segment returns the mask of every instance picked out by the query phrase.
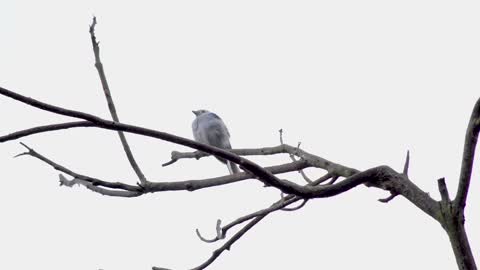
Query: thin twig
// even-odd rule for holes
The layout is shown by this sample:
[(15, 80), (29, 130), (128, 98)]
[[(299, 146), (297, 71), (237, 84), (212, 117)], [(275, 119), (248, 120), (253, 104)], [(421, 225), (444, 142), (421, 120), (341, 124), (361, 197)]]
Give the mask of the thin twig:
[(391, 192), (391, 193), (388, 197), (384, 198), (378, 199), (379, 202), (386, 203), (390, 202), (391, 200), (395, 198), (398, 194), (396, 193)]
[(409, 167), (410, 159), (410, 153), (408, 149), (407, 152), (406, 159), (405, 161), (404, 168), (402, 173), (407, 176), (408, 176)]
[[(312, 181), (306, 174), (303, 170), (299, 170), (298, 172), (300, 173), (303, 178), (307, 183), (311, 183)], [(284, 144), (283, 137), (283, 129), (281, 129), (279, 130), (279, 134), (280, 144), (282, 145)], [(297, 161), (294, 154), (293, 153), (289, 153), (289, 156), (293, 162)], [(301, 142), (299, 142), (297, 146), (297, 149), (300, 149)]]
[(144, 190), (140, 187), (119, 182), (109, 182), (105, 181), (95, 178), (79, 174), (47, 158), (25, 144), (21, 143), (28, 151), (21, 154), (31, 156), (36, 158), (46, 163), (51, 166), (56, 170), (60, 171), (73, 177), (90, 183), (95, 186), (101, 186), (114, 189), (120, 189), (128, 191), (141, 192)]
[[(241, 229), (235, 234), (223, 245), (219, 248), (215, 250), (209, 258), (203, 263), (197, 267), (191, 270), (197, 270), (204, 269), (213, 262), (220, 256), (223, 251), (230, 249), (231, 245), (239, 239), (250, 229), (254, 226), (265, 217), (272, 212), (282, 209), (291, 204), (295, 202), (300, 200), (302, 198), (292, 195), (288, 195), (283, 199), (279, 200), (270, 207), (250, 214), (240, 218), (223, 227), (221, 230), (221, 234), (219, 231), (220, 223), (218, 219), (216, 228), (217, 236), (212, 239), (206, 239), (200, 235), (197, 229), (197, 234), (201, 240), (209, 243), (217, 241), (224, 238), (228, 230), (235, 226), (249, 220), (251, 221)], [(307, 185), (316, 185), (327, 180), (333, 176), (329, 173), (328, 173), (315, 181)], [(304, 200), (300, 206), (295, 208), (300, 208), (304, 206), (307, 200)]]
[[(99, 42), (96, 41), (95, 31), (95, 27), (97, 23), (96, 17), (93, 17), (93, 21), (89, 29), (93, 49), (95, 57), (95, 66), (98, 72), (101, 82), (105, 96), (107, 101), (109, 110), (113, 120), (116, 122), (120, 122), (111, 94), (106, 77), (104, 70), (103, 65), (100, 59), (100, 53)], [(125, 135), (122, 131), (118, 131), (119, 136), (124, 150), (126, 154), (128, 160), (132, 168), (136, 174), (139, 180), (142, 185), (146, 185), (148, 181), (138, 165), (135, 159), (128, 143)]]
[(74, 122), (68, 122), (64, 123), (54, 124), (39, 126), (18, 131), (2, 136), (0, 136), (0, 142), (4, 142), (13, 140), (28, 136), (35, 134), (53, 131), (66, 129), (80, 127), (92, 127), (96, 124), (86, 121), (76, 121)]
[(74, 178), (71, 180), (66, 179), (61, 173), (59, 176), (60, 181), (60, 185), (71, 187), (76, 184), (85, 186), (88, 189), (92, 191), (103, 195), (115, 197), (124, 197), (129, 198), (141, 196), (143, 194), (142, 192), (138, 192), (125, 190), (120, 190), (114, 189), (116, 190), (109, 189), (94, 185), (91, 183), (78, 178)]
[(442, 202), (447, 203), (451, 202), (450, 201), (450, 198), (448, 190), (445, 182), (445, 178), (441, 177), (443, 178), (438, 179), (437, 184), (438, 182), (438, 187)]
[(222, 220), (218, 219), (216, 225), (216, 234), (215, 238), (211, 239), (207, 239), (202, 236), (199, 230), (200, 229), (196, 229), (196, 233), (199, 238), (203, 241), (209, 243), (215, 242), (221, 239), (222, 239), (226, 238), (221, 225), (221, 221)]
[(212, 243), (217, 241), (221, 238), (218, 238), (218, 236), (215, 236), (215, 238), (211, 239), (204, 238), (201, 234), (198, 228), (195, 230), (197, 235), (201, 241), (208, 243)]
[(337, 175), (333, 177), (332, 178), (327, 184), (327, 185), (331, 185), (335, 183), (339, 178), (339, 176)]
[(308, 199), (304, 199), (301, 204), (300, 204), (297, 206), (289, 208), (285, 207), (280, 210), (284, 211), (295, 211), (300, 209), (304, 207), (308, 201)]
[(194, 268), (191, 269), (193, 270), (199, 270), (204, 269), (217, 259), (225, 250), (230, 250), (231, 246), (239, 239), (249, 230), (253, 227), (265, 217), (263, 216), (258, 216), (252, 220), (245, 226), (236, 233), (223, 245), (219, 248), (215, 250), (212, 254), (205, 262), (198, 266)]
[[(234, 227), (244, 222), (256, 217), (261, 216), (265, 216), (272, 212), (282, 209), (302, 199), (293, 195), (288, 195), (283, 197), (278, 201), (272, 204), (270, 207), (262, 209), (244, 216), (240, 217), (226, 225), (221, 229), (221, 234), (218, 233), (218, 225), (216, 229), (217, 231), (217, 237), (212, 239), (208, 240), (208, 242), (214, 242), (224, 238), (229, 230)], [(315, 181), (308, 185), (317, 185), (331, 178), (333, 176), (328, 173)], [(218, 235), (222, 235), (222, 238), (219, 238)], [(202, 240), (205, 240), (205, 238), (201, 237)]]

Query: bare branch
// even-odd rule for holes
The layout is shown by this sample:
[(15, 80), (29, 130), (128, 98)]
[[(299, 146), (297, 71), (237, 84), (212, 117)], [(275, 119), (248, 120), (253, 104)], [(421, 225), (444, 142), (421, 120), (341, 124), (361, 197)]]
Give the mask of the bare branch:
[(13, 140), (28, 136), (35, 134), (53, 131), (66, 129), (80, 127), (92, 127), (96, 124), (86, 121), (77, 121), (75, 122), (70, 122), (55, 124), (39, 126), (19, 131), (14, 132), (8, 135), (0, 136), (0, 142), (4, 142)]
[(455, 207), (462, 210), (465, 208), (470, 182), (471, 177), (476, 145), (478, 138), (478, 134), (480, 130), (480, 97), (476, 103), (474, 107), (470, 118), (465, 137), (464, 147), (462, 161), (461, 170), (460, 174), (458, 187), (456, 196), (454, 202)]
[(279, 136), (280, 144), (284, 144), (283, 139), (283, 129), (279, 129)]
[(225, 237), (224, 233), (221, 226), (221, 221), (222, 220), (218, 219), (216, 225), (216, 237), (212, 239), (207, 239), (203, 237), (200, 233), (198, 229), (196, 229), (196, 233), (199, 238), (203, 241), (209, 243), (215, 242), (221, 239), (224, 239)]
[[(174, 135), (145, 128), (116, 122), (108, 121), (86, 113), (66, 109), (41, 102), (21, 95), (0, 87), (0, 94), (10, 97), (19, 101), (41, 109), (60, 114), (80, 118), (94, 123), (103, 128), (113, 130), (128, 132), (160, 139), (190, 147), (224, 158), (239, 165), (254, 175), (265, 184), (275, 187), (286, 193), (289, 193), (301, 196), (310, 197), (315, 193), (319, 193), (313, 196), (325, 196), (324, 194), (330, 194), (326, 196), (333, 196), (347, 190), (340, 190), (345, 187), (352, 188), (360, 183), (347, 182), (341, 185), (332, 186), (332, 190), (324, 190), (317, 192), (312, 192), (311, 187), (306, 187), (284, 180), (279, 179), (274, 175), (257, 164), (223, 149), (200, 143)], [(345, 174), (352, 175), (358, 171), (328, 161), (322, 158), (311, 155), (309, 162), (313, 166), (319, 166), (328, 167), (330, 172), (340, 175), (345, 176)], [(305, 156), (309, 155), (298, 148), (298, 152)], [(286, 144), (281, 147), (287, 149)]]
[[(225, 236), (230, 229), (244, 222), (260, 216), (265, 217), (263, 216), (269, 215), (268, 214), (281, 209), (291, 204), (300, 200), (302, 199), (300, 198), (292, 195), (288, 195), (285, 199), (282, 199), (276, 202), (269, 207), (264, 209), (259, 210), (257, 211), (241, 217), (231, 222), (222, 228), (222, 235)], [(220, 239), (215, 239), (218, 240)]]
[[(93, 21), (91, 25), (89, 30), (91, 38), (92, 45), (95, 57), (95, 66), (98, 72), (101, 82), (105, 96), (107, 101), (109, 110), (113, 120), (116, 122), (120, 122), (111, 94), (106, 77), (104, 70), (103, 65), (100, 59), (100, 53), (99, 42), (96, 41), (95, 31), (95, 27), (97, 23), (96, 17), (93, 17)], [(130, 164), (139, 179), (140, 183), (144, 186), (147, 182), (147, 180), (137, 163), (134, 157), (129, 145), (123, 132), (119, 131), (118, 130), (118, 134), (125, 153)]]
[(195, 230), (197, 235), (200, 239), (202, 241), (207, 243), (211, 243), (215, 242), (219, 240), (218, 236), (214, 237), (216, 238), (210, 239), (204, 238), (201, 234), (198, 228)]
[(295, 211), (300, 209), (304, 207), (302, 206), (305, 206), (308, 201), (308, 199), (304, 199), (301, 204), (300, 204), (297, 206), (289, 208), (285, 207), (280, 210), (284, 211)]
[[(201, 236), (197, 229), (197, 234), (203, 241), (211, 243), (219, 240), (224, 238), (228, 230), (235, 226), (244, 222), (248, 220), (253, 219), (252, 220), (223, 245), (212, 253), (211, 257), (210, 257), (203, 263), (199, 266), (191, 270), (197, 270), (204, 269), (213, 262), (220, 256), (223, 251), (230, 249), (231, 245), (244, 235), (248, 230), (254, 226), (265, 217), (270, 213), (284, 208), (289, 205), (301, 199), (301, 198), (291, 195), (289, 195), (275, 203), (270, 207), (250, 214), (240, 218), (234, 221), (222, 228), (221, 233), (219, 231), (220, 223), (218, 219), (216, 228), (217, 232), (217, 236), (213, 239), (206, 239)], [(332, 177), (331, 173), (327, 173), (327, 174), (313, 182), (307, 185), (316, 185), (325, 181)], [(303, 200), (305, 201), (300, 205), (303, 206), (307, 200)]]
[(338, 180), (339, 176), (336, 176), (332, 177), (332, 179), (326, 184), (328, 185), (332, 185), (333, 184)]
[(396, 193), (391, 192), (390, 196), (389, 196), (386, 198), (378, 199), (378, 201), (383, 203), (387, 203), (389, 202), (397, 196), (399, 195)]
[[(183, 190), (194, 191), (200, 189), (207, 188), (215, 186), (223, 185), (254, 178), (254, 175), (247, 172), (241, 172), (236, 174), (199, 180), (189, 180), (185, 181), (165, 182), (166, 181), (158, 182), (150, 182), (149, 186), (144, 187), (150, 192), (170, 191), (179, 190)], [(307, 167), (309, 165), (304, 161), (296, 161), (298, 162), (267, 167), (263, 168), (273, 174), (278, 174), (295, 171), (299, 169)]]
[[(357, 174), (351, 177), (346, 179), (351, 181), (355, 178), (362, 178), (366, 177), (370, 179), (366, 184), (366, 186), (371, 187), (371, 186), (390, 191), (393, 194), (398, 194), (403, 196), (413, 204), (437, 221), (441, 222), (440, 209), (438, 203), (430, 197), (428, 193), (424, 192), (417, 186), (409, 180), (407, 176), (396, 172), (388, 166), (378, 166), (380, 167), (373, 168)], [(339, 183), (345, 182), (343, 181)]]
[[(303, 178), (307, 183), (311, 183), (313, 181), (305, 174), (306, 173), (302, 170), (297, 171), (300, 173)], [(283, 138), (283, 129), (280, 129), (279, 132), (279, 136), (281, 145), (285, 144), (284, 143)], [(294, 163), (296, 160), (295, 155), (293, 153), (289, 153), (289, 156)], [(300, 147), (301, 143), (299, 142), (297, 146), (297, 151)]]
[(439, 179), (438, 180), (438, 186), (442, 201), (445, 203), (446, 203), (450, 202), (450, 198), (447, 187), (445, 182), (445, 178), (441, 178)]
[[(252, 174), (244, 172), (220, 177), (198, 180), (192, 180), (168, 182), (149, 182), (149, 184), (145, 186), (130, 185), (120, 182), (110, 182), (77, 173), (47, 158), (25, 144), (21, 143), (28, 151), (20, 155), (28, 155), (36, 158), (46, 163), (55, 169), (71, 176), (74, 178), (73, 182), (64, 180), (60, 183), (67, 186), (71, 186), (74, 184), (81, 184), (94, 191), (106, 195), (129, 197), (135, 197), (147, 193), (166, 191), (178, 191), (183, 190), (192, 191), (215, 186), (224, 185), (252, 178)], [(289, 172), (298, 170), (307, 166), (306, 162), (302, 161), (297, 161), (297, 162), (268, 167), (264, 168), (274, 174)], [(105, 187), (110, 189), (114, 189), (128, 191), (127, 193), (121, 192), (105, 192), (101, 189), (97, 188), (90, 188), (93, 187)], [(85, 183), (88, 183), (92, 185), (86, 185)]]
[[(225, 226), (221, 230), (221, 234), (218, 231), (219, 225), (220, 225), (217, 220), (217, 237), (207, 242), (212, 242), (217, 241), (224, 238), (229, 230), (234, 227), (244, 222), (259, 216), (265, 216), (272, 212), (285, 208), (285, 207), (302, 199), (298, 197), (292, 195), (288, 195), (283, 197), (278, 201), (274, 203), (269, 207), (249, 214), (236, 219)], [(309, 185), (317, 185), (331, 178), (331, 174), (327, 173), (327, 174), (321, 177), (314, 182)], [(218, 237), (221, 235), (222, 237)]]
[(409, 165), (410, 159), (410, 153), (408, 149), (407, 152), (407, 153), (405, 162), (403, 172), (404, 175), (408, 176)]
[(286, 192), (295, 192), (297, 191), (290, 186), (286, 186), (275, 176), (257, 164), (229, 152), (225, 150), (171, 134), (131, 125), (105, 120), (99, 117), (89, 114), (73, 110), (66, 109), (41, 102), (36, 100), (16, 93), (1, 87), (0, 88), (0, 94), (37, 108), (59, 114), (83, 119), (96, 124), (100, 127), (106, 129), (128, 132), (151, 137), (190, 147), (206, 152), (213, 155), (218, 156), (237, 164), (241, 167), (255, 175), (258, 179), (266, 184), (282, 189)]
[(120, 189), (128, 191), (139, 192), (143, 192), (142, 188), (138, 186), (130, 185), (119, 182), (109, 182), (76, 173), (69, 169), (57, 163), (56, 163), (35, 151), (35, 150), (22, 143), (21, 144), (28, 149), (28, 152), (25, 152), (25, 154), (36, 158), (46, 163), (51, 166), (56, 170), (60, 171), (73, 177), (80, 180), (90, 183), (95, 186), (101, 186), (110, 188), (115, 189)]
[(225, 250), (230, 250), (231, 246), (239, 239), (249, 230), (264, 218), (264, 216), (259, 216), (252, 220), (245, 226), (236, 233), (223, 245), (219, 248), (215, 250), (212, 254), (205, 262), (198, 266), (194, 268), (191, 269), (193, 270), (199, 270), (204, 269), (217, 259)]
[[(330, 161), (316, 155), (314, 155), (296, 147), (284, 144), (278, 146), (272, 147), (254, 148), (236, 149), (228, 150), (232, 153), (242, 156), (274, 155), (279, 154), (292, 154), (298, 157), (302, 160), (306, 160), (312, 167), (320, 168), (332, 173), (332, 174), (346, 177), (351, 176), (359, 171)], [(181, 159), (190, 159), (194, 158), (197, 159), (210, 155), (199, 151), (191, 152), (184, 152), (172, 151), (172, 160), (166, 163), (169, 165)]]
[[(176, 162), (180, 159), (187, 158), (194, 158), (198, 160), (199, 159), (203, 157), (210, 156), (209, 154), (199, 151), (190, 152), (184, 153), (176, 151), (172, 151), (171, 154), (171, 160), (161, 165), (164, 167), (172, 164)], [(232, 149), (228, 149), (228, 151), (235, 153)]]
[(70, 187), (74, 186), (76, 184), (85, 186), (87, 188), (92, 191), (103, 195), (117, 197), (126, 197), (128, 198), (141, 196), (143, 194), (142, 192), (138, 192), (125, 190), (115, 190), (103, 188), (102, 187), (93, 185), (92, 183), (78, 178), (74, 178), (71, 180), (66, 179), (61, 173), (59, 176), (60, 181), (60, 185), (64, 185)]
[(265, 184), (278, 188), (283, 192), (293, 194), (303, 198), (313, 198), (334, 196), (341, 193), (345, 192), (358, 185), (368, 183), (369, 185), (396, 192), (404, 196), (421, 209), (438, 220), (437, 206), (431, 198), (405, 177), (400, 175), (390, 168), (386, 166), (377, 167), (360, 173), (356, 170), (334, 163), (317, 156), (307, 153), (300, 149), (295, 149), (283, 144), (280, 148), (278, 152), (287, 152), (292, 151), (311, 165), (315, 167), (324, 168), (332, 174), (347, 177), (346, 179), (330, 186), (302, 186), (285, 180), (281, 180), (265, 169), (258, 165), (244, 158), (238, 156), (225, 150), (203, 144), (184, 138), (170, 134), (141, 127), (108, 121), (92, 115), (47, 104), (21, 95), (0, 87), (0, 94), (41, 109), (59, 114), (80, 118), (96, 124), (102, 128), (133, 133), (156, 138), (197, 149), (226, 159), (240, 165), (250, 172)]

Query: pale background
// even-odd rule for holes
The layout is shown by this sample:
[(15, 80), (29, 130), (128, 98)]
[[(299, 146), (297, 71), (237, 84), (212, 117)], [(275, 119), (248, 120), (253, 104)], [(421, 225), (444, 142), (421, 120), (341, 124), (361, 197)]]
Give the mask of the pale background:
[[(304, 149), (336, 162), (359, 169), (385, 164), (401, 171), (407, 149), (411, 150), (411, 179), (434, 198), (439, 198), (435, 180), (445, 176), (452, 197), (456, 189), (465, 130), (471, 110), (480, 93), (480, 5), (477, 1), (290, 1), (129, 1), (17, 1), (1, 0), (0, 5), (0, 85), (43, 101), (109, 118), (109, 114), (95, 68), (88, 30), (92, 15), (98, 16), (97, 36), (100, 42), (102, 58), (121, 120), (191, 138), (192, 109), (209, 109), (219, 114), (229, 126), (234, 148), (278, 145), (278, 129), (284, 128), (286, 142), (294, 145), (300, 140)], [(269, 205), (279, 198), (279, 192), (254, 180), (192, 193), (182, 192), (156, 193), (133, 199), (105, 197), (80, 187), (68, 188), (58, 186), (58, 173), (38, 160), (27, 157), (16, 159), (11, 157), (25, 150), (16, 142), (0, 144), (1, 183), (0, 208), (0, 269), (149, 269), (152, 265), (182, 269), (193, 267), (203, 262), (218, 245), (202, 243), (193, 232), (197, 227), (207, 236), (213, 236), (216, 218), (225, 222)], [(386, 205), (376, 201), (389, 193), (363, 186), (337, 197), (312, 201), (300, 211), (275, 213), (256, 226), (209, 268), (214, 269), (455, 269), (456, 265), (448, 239), (439, 224), (401, 197)], [(77, 129), (33, 136), (21, 140), (48, 157), (79, 172), (107, 180), (121, 180), (134, 183), (136, 178), (128, 164), (115, 133), (93, 129)], [(156, 140), (129, 135), (132, 149), (146, 175), (153, 181), (197, 179), (225, 174), (228, 170), (214, 159), (185, 160), (166, 168), (159, 165), (169, 160), (171, 150), (183, 150), (187, 148)], [(36, 125), (69, 120), (0, 97), (0, 135)], [(477, 157), (466, 212), (467, 228), (474, 253), (480, 261), (480, 177)], [(289, 162), (287, 155), (276, 158), (252, 158), (264, 165)]]

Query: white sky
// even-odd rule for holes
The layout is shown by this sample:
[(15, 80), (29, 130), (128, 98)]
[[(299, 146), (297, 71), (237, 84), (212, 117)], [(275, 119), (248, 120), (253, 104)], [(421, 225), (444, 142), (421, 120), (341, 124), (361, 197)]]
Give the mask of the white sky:
[[(455, 193), (460, 165), (464, 133), (472, 107), (480, 94), (479, 1), (311, 1), (132, 1), (128, 4), (117, 1), (4, 1), (0, 2), (0, 85), (46, 102), (91, 113), (103, 117), (109, 116), (93, 61), (88, 29), (93, 13), (98, 17), (97, 36), (101, 44), (101, 55), (121, 120), (191, 138), (192, 109), (208, 109), (219, 114), (229, 126), (233, 146), (240, 148), (278, 145), (278, 129), (283, 128), (285, 140), (294, 146), (300, 140), (304, 149), (330, 160), (359, 169), (385, 164), (401, 171), (407, 149), (411, 150), (411, 179), (434, 198), (439, 198), (435, 180), (445, 176), (452, 198)], [(71, 189), (58, 186), (58, 172), (33, 158), (11, 158), (24, 150), (17, 142), (0, 144), (2, 191), (0, 198), (0, 269), (149, 269), (152, 265), (182, 269), (193, 267), (203, 262), (218, 245), (202, 243), (193, 232), (197, 227), (207, 236), (213, 236), (216, 218), (221, 218), (225, 223), (268, 205), (279, 198), (280, 193), (253, 180), (228, 186), (190, 193), (178, 192), (158, 193), (132, 199), (105, 197), (79, 187)], [(314, 200), (300, 211), (275, 213), (261, 222), (216, 261), (209, 269), (454, 269), (456, 265), (447, 237), (440, 225), (401, 197), (383, 205), (376, 201), (389, 193), (363, 186), (335, 198)], [(34, 136), (20, 140), (48, 157), (81, 173), (109, 180), (136, 182), (115, 133), (90, 129), (78, 129)], [(128, 135), (135, 155), (147, 176), (154, 181), (198, 179), (227, 173), (227, 169), (214, 159), (186, 160), (163, 169), (160, 164), (169, 160), (171, 150), (188, 150), (170, 143)], [(63, 121), (67, 118), (39, 111), (0, 96), (1, 134), (36, 125)], [(474, 254), (480, 254), (480, 178), (477, 157), (466, 212), (467, 228)], [(288, 156), (272, 158), (252, 158), (262, 164), (288, 163)]]

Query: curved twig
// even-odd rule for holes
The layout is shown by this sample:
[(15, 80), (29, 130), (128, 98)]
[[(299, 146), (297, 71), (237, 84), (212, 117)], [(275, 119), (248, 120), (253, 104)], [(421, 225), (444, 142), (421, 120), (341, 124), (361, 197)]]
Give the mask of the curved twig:
[(79, 127), (92, 127), (97, 125), (88, 121), (76, 121), (74, 122), (68, 122), (56, 124), (44, 125), (26, 129), (14, 132), (0, 137), (0, 142), (4, 142), (18, 139), (24, 137), (36, 134), (41, 133), (60, 130)]

